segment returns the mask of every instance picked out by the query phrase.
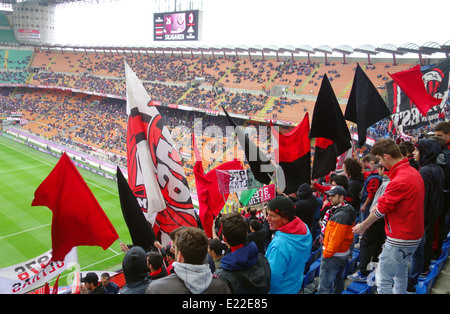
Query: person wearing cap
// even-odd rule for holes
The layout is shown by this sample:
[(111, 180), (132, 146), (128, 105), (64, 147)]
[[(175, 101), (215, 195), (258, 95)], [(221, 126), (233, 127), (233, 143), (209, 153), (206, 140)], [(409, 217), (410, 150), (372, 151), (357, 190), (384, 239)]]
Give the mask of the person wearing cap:
[(295, 206), (291, 199), (282, 195), (280, 195), (270, 201), (268, 205), (267, 220), (270, 230), (276, 232), (268, 247), (265, 255), (269, 263), (271, 270), (271, 283), (270, 294), (297, 294), (301, 288), (305, 266), (310, 254), (312, 245), (312, 236), (306, 224), (299, 218), (295, 214)]
[(85, 287), (81, 289), (81, 293), (84, 294), (105, 294), (105, 291), (103, 285), (99, 283), (99, 279), (97, 274), (93, 272), (88, 272), (85, 277), (81, 279), (81, 283), (83, 283)]
[(332, 292), (339, 295), (344, 289), (344, 270), (347, 263), (350, 252), (350, 247), (353, 242), (353, 235), (352, 230), (358, 214), (352, 205), (348, 204), (345, 200), (347, 193), (343, 187), (336, 186), (326, 192), (332, 205), (330, 218), (326, 226), (324, 235), (322, 256), (318, 290), (318, 294), (328, 294)]

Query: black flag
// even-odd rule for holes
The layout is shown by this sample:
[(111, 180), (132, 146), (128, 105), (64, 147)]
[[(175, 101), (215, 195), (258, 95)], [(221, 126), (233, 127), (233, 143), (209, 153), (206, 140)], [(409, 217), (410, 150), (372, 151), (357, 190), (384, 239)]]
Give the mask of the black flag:
[(332, 140), (336, 146), (336, 155), (339, 156), (346, 151), (351, 148), (351, 137), (341, 109), (331, 85), (326, 74), (324, 75), (314, 108), (313, 115), (309, 137), (314, 138), (320, 137)]
[(357, 64), (351, 91), (346, 108), (344, 116), (346, 120), (356, 123), (358, 132), (358, 143), (359, 147), (363, 146), (366, 140), (367, 129), (374, 124), (382, 119), (390, 116), (390, 112), (386, 104), (371, 81), (364, 72), (361, 67)]
[(119, 167), (117, 167), (117, 178), (119, 195), (123, 216), (129, 230), (133, 245), (141, 247), (147, 251), (150, 251), (154, 244), (155, 240), (155, 235), (153, 229), (146, 219), (139, 205), (136, 197), (133, 193), (127, 181), (123, 175)]

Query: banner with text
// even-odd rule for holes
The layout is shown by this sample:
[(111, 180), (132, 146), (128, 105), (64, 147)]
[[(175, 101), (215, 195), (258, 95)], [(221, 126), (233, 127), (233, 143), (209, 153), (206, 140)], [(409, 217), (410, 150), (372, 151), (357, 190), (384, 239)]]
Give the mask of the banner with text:
[(0, 294), (23, 294), (37, 288), (62, 273), (62, 272), (78, 263), (77, 250), (75, 246), (66, 256), (64, 261), (51, 262), (52, 255), (51, 250), (35, 258), (28, 261), (4, 268), (0, 269)]
[(255, 205), (258, 204), (266, 202), (274, 198), (275, 198), (276, 194), (275, 184), (271, 184), (260, 188), (254, 193), (252, 197), (247, 204), (247, 206)]
[(246, 190), (263, 187), (263, 184), (256, 180), (253, 175), (252, 171), (250, 169), (242, 170), (215, 170), (218, 178), (218, 184), (219, 190), (221, 194)]

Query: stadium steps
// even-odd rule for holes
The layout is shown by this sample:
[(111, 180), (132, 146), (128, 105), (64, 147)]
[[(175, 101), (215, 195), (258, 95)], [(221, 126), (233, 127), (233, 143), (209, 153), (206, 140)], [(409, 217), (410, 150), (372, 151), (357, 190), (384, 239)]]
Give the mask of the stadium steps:
[(192, 87), (190, 88), (184, 93), (183, 94), (176, 102), (178, 104), (182, 104), (182, 102), (193, 89)]
[(349, 82), (346, 86), (340, 93), (338, 96), (338, 98), (342, 98), (351, 88), (353, 84), (353, 80)]
[(230, 74), (232, 69), (233, 69), (240, 64), (240, 61), (239, 60), (237, 61), (232, 65), (234, 66), (229, 67), (229, 68), (224, 74), (218, 81), (217, 83), (220, 84), (221, 82), (227, 78), (228, 74)]
[(267, 90), (271, 89), (276, 83), (275, 82), (275, 78), (279, 73), (279, 71), (274, 71), (274, 72), (264, 85), (266, 89)]
[[(303, 90), (307, 85), (308, 87), (309, 82), (312, 78), (313, 74), (314, 76), (315, 71), (313, 70), (312, 70), (309, 76), (304, 80), (303, 81), (299, 88), (298, 88), (296, 93), (298, 94), (302, 94)], [(309, 93), (305, 93), (308, 94), (309, 96)]]
[(274, 101), (276, 97), (269, 97), (267, 104), (265, 105), (263, 109), (262, 109), (258, 112), (257, 117), (262, 118), (264, 118), (266, 115), (267, 111), (273, 107), (274, 105)]
[(86, 60), (86, 62), (89, 60), (85, 59), (85, 55), (83, 55), (74, 66), (73, 71), (76, 73), (80, 73), (79, 71), (81, 63)]
[[(55, 62), (56, 65), (56, 60), (57, 60), (60, 54), (60, 52), (57, 52), (52, 58), (48, 64), (47, 66), (50, 67), (54, 67), (52, 66)], [(53, 69), (52, 70), (53, 72)]]
[[(353, 79), (351, 79), (344, 88), (337, 96), (339, 98), (343, 98), (347, 95), (346, 99), (347, 97), (348, 99), (349, 91), (353, 84)], [(366, 66), (365, 64), (360, 67), (365, 71)]]

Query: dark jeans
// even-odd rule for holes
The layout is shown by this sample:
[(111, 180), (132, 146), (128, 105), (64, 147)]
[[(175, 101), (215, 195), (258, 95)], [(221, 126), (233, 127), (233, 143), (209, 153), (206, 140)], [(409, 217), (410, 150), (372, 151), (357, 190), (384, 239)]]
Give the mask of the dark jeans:
[(385, 233), (385, 223), (384, 219), (379, 219), (372, 224), (365, 232), (362, 237), (360, 241), (359, 269), (363, 276), (367, 276), (371, 271), (367, 269), (367, 265), (373, 260), (378, 261), (378, 257), (382, 250), (382, 247), (385, 241), (386, 236)]
[(329, 258), (325, 258), (322, 256), (320, 267), (319, 283), (318, 290), (318, 294), (329, 294), (332, 292), (335, 294), (340, 294), (344, 289), (344, 273), (345, 267), (348, 262), (348, 255), (341, 257), (337, 257), (333, 256)]

